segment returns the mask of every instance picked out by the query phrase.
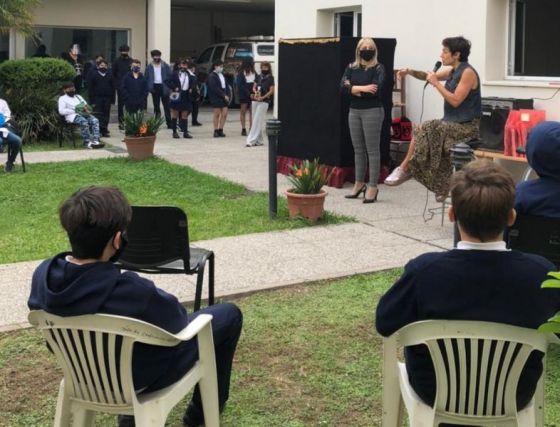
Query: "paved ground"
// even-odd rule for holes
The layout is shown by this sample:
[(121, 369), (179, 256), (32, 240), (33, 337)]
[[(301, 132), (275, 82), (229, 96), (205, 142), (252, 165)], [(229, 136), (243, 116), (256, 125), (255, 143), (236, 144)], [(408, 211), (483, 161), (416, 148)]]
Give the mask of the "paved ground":
[[(441, 213), (426, 223), (422, 217), (427, 200), (427, 209), (440, 208), (431, 193), (428, 197), (425, 189), (416, 182), (410, 181), (394, 189), (381, 185), (378, 203), (364, 204), (359, 200), (350, 200), (342, 197), (349, 192), (350, 183), (343, 189), (328, 188), (327, 209), (357, 218), (358, 222), (349, 224), (311, 227), (297, 230), (255, 234), (196, 242), (197, 246), (213, 250), (216, 254), (216, 296), (226, 296), (309, 281), (347, 276), (358, 273), (377, 271), (404, 265), (409, 259), (427, 251), (442, 250), (452, 246), (452, 228), (446, 219), (441, 226)], [(225, 127), (226, 138), (211, 138), (212, 128), (208, 112), (202, 112), (200, 119), (205, 125), (191, 128), (194, 139), (172, 140), (170, 131), (161, 131), (156, 142), (156, 154), (172, 162), (190, 166), (198, 170), (240, 183), (254, 191), (266, 191), (268, 187), (267, 146), (246, 148), (244, 138), (239, 135), (238, 111), (233, 110)], [(24, 326), (27, 313), (26, 303), (32, 273), (39, 261), (0, 265), (0, 331)], [(81, 150), (57, 152), (29, 152), (24, 155), (31, 169), (34, 162), (73, 160), (123, 155), (105, 150)], [(194, 278), (177, 276), (151, 276), (159, 286), (174, 293), (183, 301), (191, 301), (194, 294)], [(124, 147), (116, 127), (112, 133), (116, 136), (106, 141), (116, 147)], [(279, 175), (279, 194), (288, 187), (285, 177)]]

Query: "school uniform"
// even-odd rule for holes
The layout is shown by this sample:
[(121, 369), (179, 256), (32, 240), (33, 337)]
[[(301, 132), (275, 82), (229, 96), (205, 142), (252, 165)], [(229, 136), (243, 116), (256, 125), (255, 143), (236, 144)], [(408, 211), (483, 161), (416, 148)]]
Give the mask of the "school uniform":
[(140, 72), (136, 78), (131, 71), (123, 79), (121, 86), (121, 93), (125, 108), (127, 112), (136, 112), (140, 110), (145, 110), (147, 97), (149, 92), (147, 82), (144, 76)]
[(103, 73), (97, 69), (89, 71), (87, 82), (88, 94), (90, 102), (95, 108), (95, 112), (99, 120), (101, 133), (105, 135), (108, 134), (108, 126), (110, 118), (110, 112), (111, 106), (115, 101), (115, 90), (116, 90), (111, 70), (109, 70)]
[(226, 81), (223, 73), (218, 73), (214, 71), (208, 75), (207, 81), (208, 93), (210, 104), (213, 108), (222, 108), (227, 107), (230, 103), (226, 100), (226, 96), (228, 96), (227, 87)]

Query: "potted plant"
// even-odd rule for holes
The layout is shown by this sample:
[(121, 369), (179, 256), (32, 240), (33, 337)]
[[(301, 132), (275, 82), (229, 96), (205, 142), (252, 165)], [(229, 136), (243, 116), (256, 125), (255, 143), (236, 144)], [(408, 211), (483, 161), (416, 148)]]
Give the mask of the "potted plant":
[[(560, 333), (560, 312), (541, 325), (538, 329), (540, 332), (551, 333)], [(542, 283), (542, 288), (560, 288), (560, 272), (551, 272), (547, 274), (551, 277)]]
[(124, 140), (130, 157), (134, 160), (139, 161), (153, 156), (156, 136), (159, 129), (166, 120), (162, 117), (158, 117), (154, 116), (147, 119), (146, 120), (144, 110), (132, 113), (125, 113), (123, 122), (125, 130), (125, 136)]
[(294, 164), (290, 168), (290, 173), (288, 179), (292, 186), (286, 193), (290, 217), (302, 216), (316, 222), (322, 216), (324, 209), (324, 202), (327, 192), (321, 188), (328, 182), (330, 175), (325, 167), (319, 165), (319, 161), (316, 157), (313, 161), (305, 160), (299, 165)]

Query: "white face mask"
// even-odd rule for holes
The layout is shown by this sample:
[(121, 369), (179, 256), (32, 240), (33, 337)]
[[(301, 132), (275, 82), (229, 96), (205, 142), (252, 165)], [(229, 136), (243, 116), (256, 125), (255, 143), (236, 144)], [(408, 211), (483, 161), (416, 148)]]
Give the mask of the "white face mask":
[(219, 66), (215, 68), (215, 71), (218, 73), (222, 73), (223, 71), (223, 67)]

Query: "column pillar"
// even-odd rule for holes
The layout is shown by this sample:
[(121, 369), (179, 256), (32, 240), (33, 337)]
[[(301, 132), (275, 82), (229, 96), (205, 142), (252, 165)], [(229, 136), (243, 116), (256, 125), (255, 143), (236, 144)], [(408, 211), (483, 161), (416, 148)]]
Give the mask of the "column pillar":
[(148, 0), (147, 15), (147, 50), (146, 54), (148, 62), (150, 59), (149, 52), (154, 49), (159, 49), (162, 53), (162, 59), (169, 63), (170, 61), (171, 27), (171, 0)]

